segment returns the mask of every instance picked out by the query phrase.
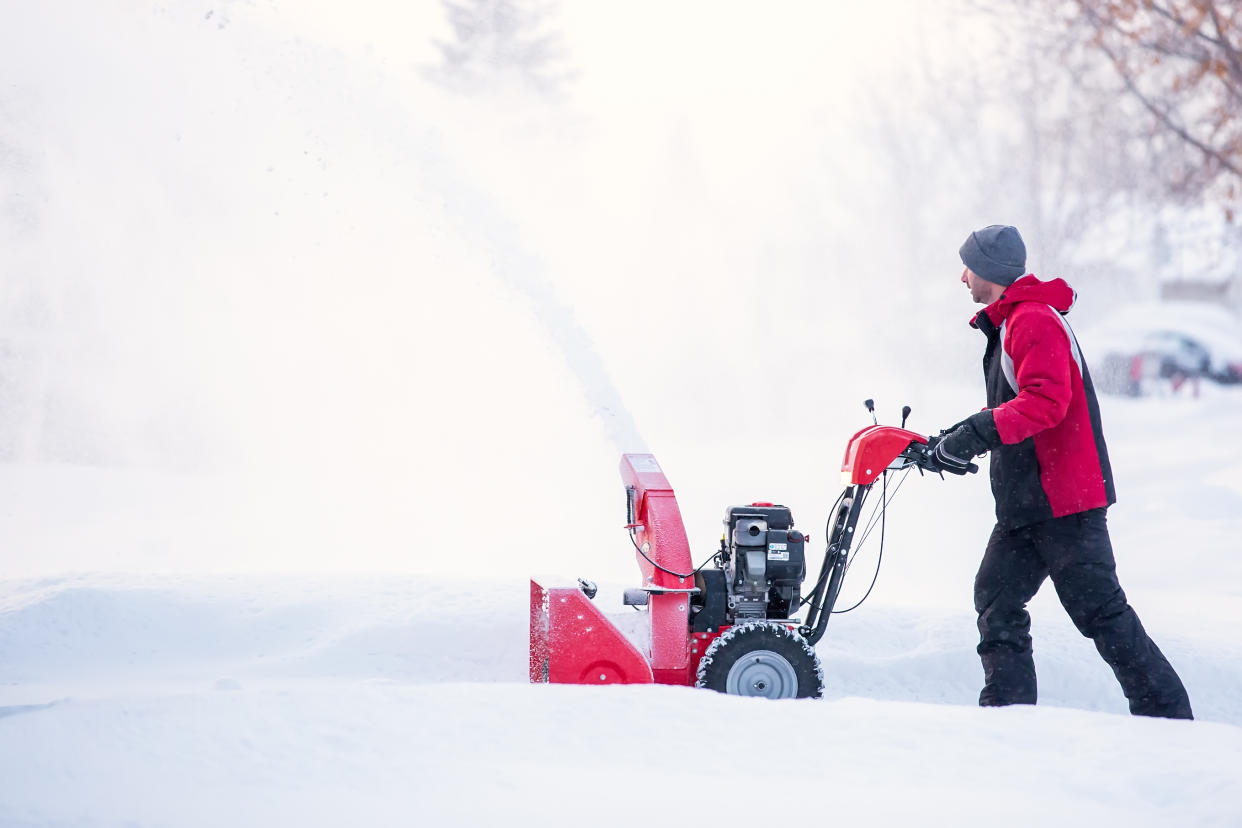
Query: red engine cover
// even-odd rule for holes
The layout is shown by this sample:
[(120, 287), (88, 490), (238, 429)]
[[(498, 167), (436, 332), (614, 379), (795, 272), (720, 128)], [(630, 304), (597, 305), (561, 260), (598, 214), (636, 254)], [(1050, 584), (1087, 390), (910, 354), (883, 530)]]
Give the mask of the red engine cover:
[(862, 486), (874, 482), (912, 442), (927, 444), (927, 438), (915, 432), (893, 426), (873, 425), (857, 432), (850, 440), (845, 451), (842, 467), (844, 483)]

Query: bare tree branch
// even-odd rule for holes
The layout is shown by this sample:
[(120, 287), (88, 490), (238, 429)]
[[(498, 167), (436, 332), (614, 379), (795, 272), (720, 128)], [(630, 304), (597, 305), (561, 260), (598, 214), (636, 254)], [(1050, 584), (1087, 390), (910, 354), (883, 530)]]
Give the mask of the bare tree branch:
[(1160, 159), (1156, 165), (1170, 192), (1182, 195), (1213, 193), (1228, 202), (1235, 199), (1242, 181), (1242, 55), (1236, 45), (1238, 21), (1234, 9), (1209, 0), (1074, 0), (1072, 14), (1057, 0), (1044, 0), (1044, 7), (1062, 22), (1064, 48), (1094, 51), (1115, 71), (1124, 91), (1151, 118), (1150, 149)]
[(1106, 47), (1100, 48), (1112, 59), (1126, 87), (1150, 113), (1157, 117), (1162, 124), (1184, 141), (1199, 150), (1208, 158), (1235, 175), (1242, 177), (1242, 170), (1230, 162), (1229, 159), (1211, 147), (1198, 140), (1179, 124), (1166, 112), (1156, 105), (1138, 86), (1118, 58)]
[(1230, 68), (1230, 73), (1236, 82), (1242, 83), (1242, 62), (1237, 49), (1228, 38), (1226, 27), (1222, 23), (1214, 4), (1209, 4), (1209, 14), (1218, 36), (1217, 44), (1225, 56)]

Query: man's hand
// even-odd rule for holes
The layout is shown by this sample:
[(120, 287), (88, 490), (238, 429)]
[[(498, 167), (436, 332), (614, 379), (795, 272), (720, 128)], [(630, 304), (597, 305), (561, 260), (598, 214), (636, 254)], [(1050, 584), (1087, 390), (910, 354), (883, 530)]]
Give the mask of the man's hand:
[(942, 432), (940, 436), (929, 438), (929, 458), (941, 470), (960, 475), (966, 474), (974, 457), (985, 453), (1000, 444), (990, 410), (984, 410)]
[(970, 465), (968, 461), (962, 461), (955, 458), (948, 457), (943, 454), (940, 447), (943, 438), (939, 436), (929, 436), (928, 441), (928, 450), (924, 467), (933, 472), (947, 472), (961, 476), (967, 474)]

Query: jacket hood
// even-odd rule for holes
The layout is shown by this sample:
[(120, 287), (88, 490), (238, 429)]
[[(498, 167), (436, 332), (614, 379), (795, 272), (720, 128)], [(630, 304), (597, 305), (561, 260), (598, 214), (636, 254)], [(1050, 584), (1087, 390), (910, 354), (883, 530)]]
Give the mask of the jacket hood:
[(980, 314), (986, 314), (994, 326), (998, 326), (1006, 319), (1017, 305), (1024, 302), (1037, 302), (1049, 305), (1063, 315), (1071, 309), (1076, 300), (1076, 293), (1064, 279), (1058, 278), (1047, 281), (1041, 281), (1031, 273), (1017, 280), (1007, 287), (1000, 297), (973, 317), (970, 324), (974, 327), (978, 327), (976, 320)]

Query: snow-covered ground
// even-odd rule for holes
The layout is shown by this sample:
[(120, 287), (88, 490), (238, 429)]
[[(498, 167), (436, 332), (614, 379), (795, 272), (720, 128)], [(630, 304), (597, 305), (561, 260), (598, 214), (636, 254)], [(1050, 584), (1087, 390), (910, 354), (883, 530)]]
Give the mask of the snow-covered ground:
[[(1242, 819), (1242, 645), (1233, 631), (1242, 612), (1242, 491), (1236, 473), (1242, 450), (1232, 438), (1239, 395), (1214, 394), (1211, 400), (1103, 401), (1122, 496), (1111, 521), (1122, 578), (1133, 603), (1188, 685), (1198, 718), (1194, 723), (1132, 719), (1109, 672), (1044, 589), (1033, 605), (1042, 704), (1032, 709), (981, 710), (973, 706), (980, 679), (969, 600), (970, 576), (989, 527), (980, 480), (910, 479), (893, 503), (879, 587), (862, 609), (833, 620), (819, 648), (828, 684), (823, 701), (763, 702), (680, 688), (533, 686), (526, 683), (527, 573), (544, 565), (543, 548), (568, 545), (576, 534), (515, 532), (504, 551), (462, 543), (410, 543), (410, 553), (451, 555), (455, 572), (436, 567), (391, 574), (230, 574), (86, 572), (5, 579), (0, 591), (0, 825), (630, 824), (800, 817), (812, 813), (876, 824), (961, 825), (1002, 815), (1013, 825), (1235, 825)], [(177, 554), (167, 526), (144, 512), (178, 522), (206, 509), (202, 491), (171, 478), (162, 489), (123, 473), (3, 467), (3, 488), (51, 505), (37, 526), (11, 507), (0, 513), (7, 550), (40, 547), (41, 568), (81, 567), (80, 547), (132, 546)], [(632, 565), (618, 527), (597, 526), (564, 579)], [(686, 512), (694, 547), (711, 548), (718, 515)], [(687, 494), (709, 482), (703, 469), (671, 469), (674, 485)], [(117, 503), (142, 503), (98, 524), (101, 481)], [(606, 584), (596, 601), (620, 615), (620, 581)], [(870, 579), (853, 574), (846, 596)], [(800, 516), (804, 526), (820, 519), (810, 508)]]

